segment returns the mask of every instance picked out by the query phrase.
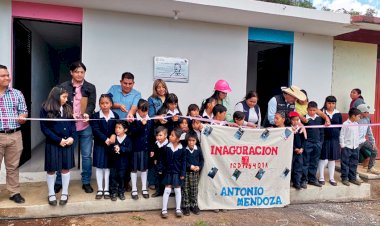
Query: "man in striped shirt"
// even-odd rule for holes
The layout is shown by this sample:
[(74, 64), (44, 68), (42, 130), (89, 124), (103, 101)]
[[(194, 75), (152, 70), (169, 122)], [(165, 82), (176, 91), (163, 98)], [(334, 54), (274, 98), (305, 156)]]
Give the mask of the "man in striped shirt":
[(20, 195), (19, 170), (18, 168), (21, 154), (23, 148), (22, 137), (20, 125), (24, 123), (28, 113), (27, 108), (23, 94), (19, 90), (11, 88), (9, 86), (11, 80), (6, 66), (0, 65), (0, 164), (4, 160), (6, 168), (6, 181), (7, 189), (10, 193), (10, 197), (9, 199), (17, 203), (24, 203), (25, 199)]

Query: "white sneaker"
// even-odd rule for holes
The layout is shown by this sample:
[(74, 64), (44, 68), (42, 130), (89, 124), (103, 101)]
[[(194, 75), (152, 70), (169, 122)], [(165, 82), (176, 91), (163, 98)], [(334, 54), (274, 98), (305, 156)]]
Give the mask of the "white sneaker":
[(371, 173), (376, 175), (380, 175), (380, 171), (377, 170), (373, 167), (372, 167), (366, 171), (369, 173)]

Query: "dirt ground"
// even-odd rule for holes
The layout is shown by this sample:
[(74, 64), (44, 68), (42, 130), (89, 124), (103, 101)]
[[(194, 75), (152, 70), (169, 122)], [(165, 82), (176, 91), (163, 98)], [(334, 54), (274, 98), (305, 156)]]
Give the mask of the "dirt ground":
[(380, 225), (380, 180), (370, 181), (372, 193), (371, 195), (373, 200), (369, 201), (344, 203), (297, 204), (288, 206), (284, 208), (262, 209), (253, 209), (229, 211), (225, 213), (215, 213), (211, 211), (204, 211), (199, 215), (193, 215), (186, 217), (176, 218), (174, 214), (174, 210), (169, 210), (169, 219), (161, 219), (160, 215), (160, 211), (132, 212), (108, 214), (104, 214), (73, 216), (54, 218), (33, 219), (21, 220), (0, 220), (0, 225), (14, 226), (35, 225), (66, 225), (73, 226), (96, 225), (105, 225), (109, 226), (128, 225), (193, 225), (197, 226), (216, 225), (224, 226), (233, 225), (356, 225)]

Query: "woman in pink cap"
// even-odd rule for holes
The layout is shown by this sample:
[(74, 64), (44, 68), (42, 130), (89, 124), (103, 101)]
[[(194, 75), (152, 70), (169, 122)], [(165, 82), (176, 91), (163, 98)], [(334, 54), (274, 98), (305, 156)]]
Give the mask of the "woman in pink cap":
[(225, 80), (219, 80), (215, 83), (214, 88), (214, 92), (212, 96), (211, 97), (215, 98), (217, 102), (217, 104), (221, 104), (227, 108), (226, 120), (229, 121), (233, 121), (232, 116), (230, 108), (230, 104), (226, 95), (232, 91), (227, 81)]

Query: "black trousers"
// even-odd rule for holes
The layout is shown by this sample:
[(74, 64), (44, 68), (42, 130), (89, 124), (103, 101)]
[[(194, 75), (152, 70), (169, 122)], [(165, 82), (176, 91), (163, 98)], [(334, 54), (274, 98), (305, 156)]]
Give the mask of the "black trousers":
[(110, 171), (110, 190), (111, 194), (124, 193), (125, 191), (125, 179), (126, 169), (119, 169), (111, 168)]

